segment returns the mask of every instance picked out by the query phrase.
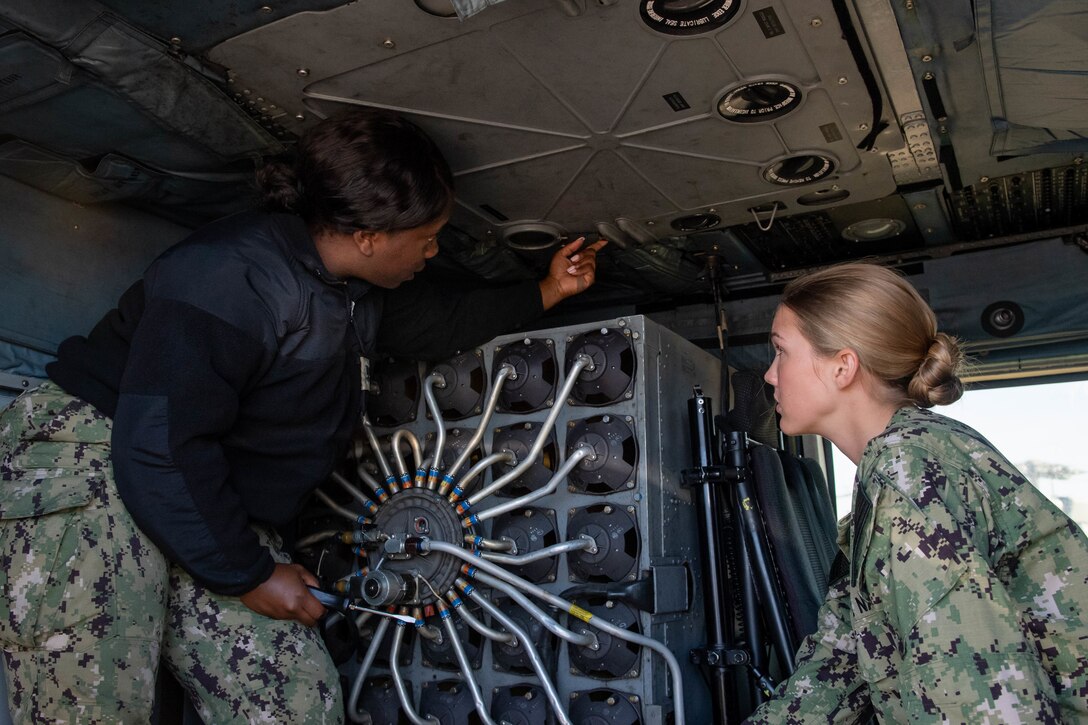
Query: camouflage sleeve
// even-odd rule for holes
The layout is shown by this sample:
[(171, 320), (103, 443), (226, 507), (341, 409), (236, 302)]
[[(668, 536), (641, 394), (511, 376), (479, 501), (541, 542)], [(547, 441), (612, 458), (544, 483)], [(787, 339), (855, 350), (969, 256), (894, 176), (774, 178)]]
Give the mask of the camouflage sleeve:
[[(909, 721), (941, 720), (955, 722), (1061, 722), (1053, 688), (1020, 624), (1018, 607), (993, 571), (985, 552), (977, 545), (986, 538), (988, 503), (967, 475), (926, 452), (897, 451), (888, 475), (878, 473), (870, 525), (854, 533), (864, 544), (855, 553), (860, 612), (854, 622), (858, 638), (859, 667), (878, 700), (897, 699)], [(964, 518), (964, 509), (979, 512)]]
[(795, 673), (777, 688), (775, 698), (763, 705), (745, 721), (751, 725), (796, 725), (821, 723), (850, 724), (860, 722), (870, 716), (868, 689), (858, 675), (856, 648), (852, 635), (850, 602), (847, 576), (831, 584), (827, 597), (818, 614), (818, 627), (816, 632), (805, 638), (797, 653)]

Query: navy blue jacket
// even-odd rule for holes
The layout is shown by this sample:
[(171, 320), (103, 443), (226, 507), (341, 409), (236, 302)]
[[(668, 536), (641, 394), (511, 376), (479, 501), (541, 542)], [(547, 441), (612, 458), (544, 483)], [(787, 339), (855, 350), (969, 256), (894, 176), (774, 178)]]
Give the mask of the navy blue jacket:
[(48, 371), (54, 382), (113, 417), (113, 462), (120, 495), (137, 523), (171, 559), (212, 590), (224, 594), (246, 593), (269, 577), (275, 564), (248, 525), (252, 521), (281, 525), (293, 519), (312, 490), (324, 481), (343, 456), (360, 416), (359, 355), (388, 354), (419, 359), (439, 359), (490, 339), (542, 314), (538, 283), (528, 282), (500, 290), (479, 290), (450, 299), (419, 283), (408, 283), (390, 292), (357, 280), (337, 280), (324, 268), (302, 219), (291, 215), (250, 212), (230, 217), (202, 228), (158, 258), (89, 336), (66, 339)]

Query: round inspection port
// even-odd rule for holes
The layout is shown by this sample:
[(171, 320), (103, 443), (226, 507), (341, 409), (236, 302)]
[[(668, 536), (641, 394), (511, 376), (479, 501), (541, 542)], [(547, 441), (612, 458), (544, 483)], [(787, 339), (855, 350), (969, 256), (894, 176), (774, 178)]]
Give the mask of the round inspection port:
[(760, 80), (746, 83), (726, 91), (717, 103), (717, 112), (726, 120), (738, 123), (756, 123), (775, 120), (790, 113), (798, 108), (802, 99), (801, 91), (797, 85), (779, 80)]
[(562, 232), (557, 228), (548, 224), (538, 223), (520, 224), (506, 228), (503, 233), (503, 240), (510, 248), (521, 251), (535, 251), (547, 249), (558, 244), (563, 236)]
[(733, 20), (741, 10), (742, 4), (740, 0), (644, 0), (640, 5), (640, 12), (643, 23), (656, 32), (673, 36), (685, 36), (705, 33), (721, 28)]
[(763, 179), (775, 184), (785, 186), (791, 186), (811, 183), (826, 177), (834, 172), (836, 166), (834, 161), (829, 157), (818, 154), (802, 154), (781, 159), (773, 163), (763, 171)]

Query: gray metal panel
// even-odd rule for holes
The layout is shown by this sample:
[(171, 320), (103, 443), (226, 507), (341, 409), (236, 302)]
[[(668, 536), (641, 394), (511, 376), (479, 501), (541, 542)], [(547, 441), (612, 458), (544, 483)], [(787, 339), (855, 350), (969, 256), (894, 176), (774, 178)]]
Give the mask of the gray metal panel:
[(60, 341), (73, 334), (86, 334), (105, 312), (112, 308), (123, 291), (141, 275), (146, 265), (166, 247), (182, 238), (189, 230), (146, 214), (122, 207), (101, 206), (85, 207), (61, 200), (0, 175), (0, 198), (5, 199), (0, 221), (0, 340), (51, 354)]
[[(883, 155), (862, 159), (854, 147), (868, 135), (874, 107), (854, 57), (843, 42), (832, 2), (791, 0), (744, 8), (731, 24), (700, 34), (674, 37), (648, 28), (639, 15), (640, 3), (586, 3), (584, 11), (572, 18), (553, 0), (502, 3), (461, 23), (435, 18), (400, 0), (375, 0), (289, 18), (221, 43), (209, 55), (232, 71), (236, 85), (293, 110), (304, 96), (312, 110), (325, 116), (348, 104), (389, 108), (410, 116), (452, 149), (460, 206), (454, 222), (478, 237), (527, 221), (544, 221), (578, 234), (625, 217), (647, 226), (650, 239), (670, 236), (674, 218), (712, 208), (725, 225), (751, 221), (749, 207), (781, 199), (787, 206), (784, 216), (799, 212), (794, 199), (817, 184), (782, 186), (767, 181), (760, 172), (773, 161), (802, 152), (831, 155), (837, 171), (821, 183), (848, 191), (850, 204), (895, 192), (891, 168)], [(716, 110), (719, 97), (741, 81), (772, 79), (793, 82), (804, 99), (794, 112), (775, 122), (738, 124), (722, 120)], [(894, 127), (879, 137), (882, 148), (902, 147), (903, 140)], [(363, 43), (346, 28), (372, 27)], [(481, 204), (499, 210), (506, 220), (487, 214)], [(283, 72), (284, 68), (303, 69), (304, 77)]]

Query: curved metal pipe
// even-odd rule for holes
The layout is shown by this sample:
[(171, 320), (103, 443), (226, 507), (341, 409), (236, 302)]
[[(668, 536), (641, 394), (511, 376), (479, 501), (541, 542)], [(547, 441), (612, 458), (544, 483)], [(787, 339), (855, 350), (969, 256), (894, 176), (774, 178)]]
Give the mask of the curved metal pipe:
[(378, 463), (380, 469), (387, 480), (394, 475), (388, 461), (383, 454), (378, 438), (368, 417), (363, 415), (363, 425), (364, 431), (370, 443), (373, 454)]
[[(529, 657), (532, 668), (536, 673), (560, 725), (572, 725), (560, 699), (551, 676), (547, 671), (536, 647), (523, 629), (485, 596), (478, 594), (472, 586), (462, 579), (458, 579), (457, 583), (467, 597), (471, 599), (511, 633), (516, 643), (520, 643)], [(458, 611), (468, 608), (461, 606)]]
[(532, 616), (543, 624), (548, 631), (572, 645), (599, 648), (599, 643), (595, 635), (590, 632), (578, 634), (564, 627), (531, 601), (526, 595), (499, 579), (479, 571), (472, 574), (478, 581), (491, 587), (507, 595), (523, 608)]
[(500, 540), (488, 539), (481, 536), (475, 536), (467, 533), (464, 537), (465, 543), (471, 544), (474, 548), (494, 552), (516, 552), (516, 544), (513, 540), (506, 538)]
[(473, 669), (462, 644), (454, 623), (447, 610), (443, 612), (442, 620), (444, 624), (457, 660), (461, 669), (463, 678), (468, 686), (474, 702), (477, 713), (484, 725), (495, 725), (494, 721), (490, 716), (487, 706), (484, 701), (478, 684), (473, 673)]
[(359, 477), (374, 493), (378, 498), (380, 503), (384, 503), (388, 496), (388, 492), (384, 490), (379, 482), (365, 469), (364, 465), (360, 462), (356, 468), (356, 472)]
[(309, 535), (300, 539), (295, 543), (295, 547), (300, 549), (308, 547), (340, 535), (343, 531), (334, 529), (329, 529)]
[(503, 363), (496, 375), (491, 393), (488, 399), (476, 430), (470, 439), (464, 450), (450, 467), (446, 473), (454, 478), (457, 473), (469, 459), (473, 451), (482, 439), (490, 419), (497, 407), (498, 399), (506, 379), (516, 379), (516, 369), (508, 363)]
[[(529, 493), (498, 505), (476, 515), (476, 519), (481, 522), (495, 517), (506, 512), (520, 508), (533, 501), (553, 493), (558, 489), (559, 485), (582, 460), (588, 458), (592, 459), (596, 458), (595, 452), (587, 446), (579, 446), (557, 470), (545, 486)], [(468, 505), (475, 505), (488, 494), (490, 490), (486, 489), (465, 502)], [(489, 489), (494, 488), (493, 483)]]
[(411, 474), (405, 463), (400, 450), (400, 442), (407, 441), (411, 449), (416, 469), (421, 466), (423, 457), (420, 443), (417, 437), (409, 430), (405, 428), (400, 428), (393, 435), (391, 443), (393, 456), (398, 467), (398, 473), (403, 476)]
[(425, 719), (417, 713), (407, 691), (400, 671), (399, 658), (399, 652), (406, 625), (398, 622), (390, 651), (390, 669), (395, 688), (403, 711), (414, 725), (441, 725), (439, 720), (431, 715), (427, 715)]
[(427, 406), (437, 427), (435, 447), (431, 462), (427, 488), (433, 490), (437, 484), (435, 475), (439, 467), (446, 439), (445, 425), (433, 390), (435, 386), (443, 389), (446, 385), (446, 380), (440, 373), (431, 372), (424, 381), (424, 395)]
[(425, 625), (416, 629), (417, 634), (423, 639), (433, 642), (441, 643), (442, 637), (441, 630), (432, 625)]
[(315, 489), (314, 493), (323, 503), (335, 513), (355, 523), (359, 522), (362, 516), (338, 504), (329, 496), (319, 489)]
[(362, 711), (358, 708), (358, 702), (366, 676), (376, 657), (391, 620), (386, 618), (380, 618), (372, 640), (367, 650), (360, 668), (355, 677), (348, 700), (347, 714), (353, 723), (366, 723), (370, 721), (369, 713)]
[(517, 479), (536, 459), (540, 455), (546, 440), (574, 385), (582, 370), (592, 366), (592, 359), (587, 355), (579, 354), (572, 365), (562, 388), (556, 397), (556, 401), (541, 427), (540, 432), (525, 458), (521, 461), (511, 470), (475, 495), (472, 504), (501, 489), (512, 481)]
[[(473, 629), (489, 640), (506, 643), (517, 647), (520, 641), (517, 636), (512, 630), (505, 632), (501, 632), (486, 625), (473, 614), (466, 605), (454, 605), (454, 609), (463, 620)], [(451, 590), (447, 594), (447, 598), (454, 602), (457, 599), (454, 592)]]
[(504, 450), (487, 455), (483, 458), (469, 470), (461, 481), (457, 484), (460, 491), (460, 494), (456, 491), (448, 497), (451, 503), (455, 503), (462, 498), (467, 490), (470, 483), (488, 468), (497, 463), (506, 463), (509, 465), (517, 464), (517, 460), (515, 455), (512, 451)]
[(428, 540), (421, 542), (421, 550), (437, 551), (450, 554), (480, 569), (485, 570), (499, 579), (544, 601), (619, 639), (650, 648), (664, 658), (669, 668), (673, 686), (675, 725), (684, 725), (684, 711), (683, 682), (679, 664), (674, 654), (663, 644), (646, 636), (627, 631), (591, 614), (574, 604), (505, 570), (501, 566), (475, 556), (461, 547), (447, 542)]
[(375, 506), (373, 501), (342, 475), (334, 470), (329, 477), (346, 491), (358, 502), (368, 509)]
[(536, 551), (520, 555), (511, 555), (499, 554), (485, 551), (480, 555), (487, 560), (508, 565), (522, 565), (553, 556), (574, 551), (584, 550), (594, 554), (597, 550), (597, 545), (593, 537), (587, 534), (581, 534), (578, 538), (555, 544)]

